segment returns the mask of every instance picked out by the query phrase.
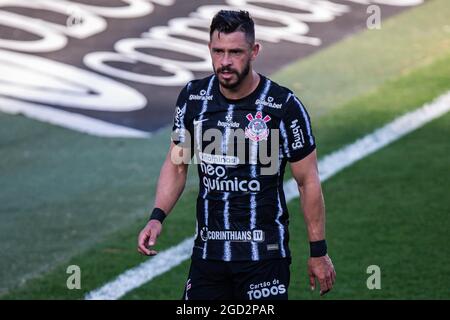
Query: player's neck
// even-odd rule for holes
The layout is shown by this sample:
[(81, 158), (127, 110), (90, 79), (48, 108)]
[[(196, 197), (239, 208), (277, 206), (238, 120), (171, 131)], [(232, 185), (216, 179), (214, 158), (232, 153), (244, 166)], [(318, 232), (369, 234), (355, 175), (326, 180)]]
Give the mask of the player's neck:
[(233, 100), (237, 100), (245, 97), (252, 93), (257, 87), (260, 81), (260, 77), (258, 73), (252, 70), (248, 74), (236, 88), (229, 89), (224, 87), (220, 84), (220, 90), (223, 95), (228, 99)]

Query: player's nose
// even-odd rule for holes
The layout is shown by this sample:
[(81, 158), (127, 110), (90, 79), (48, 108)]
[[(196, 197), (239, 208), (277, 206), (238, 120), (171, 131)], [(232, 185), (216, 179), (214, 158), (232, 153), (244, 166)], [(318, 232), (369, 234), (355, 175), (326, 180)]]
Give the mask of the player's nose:
[(232, 60), (229, 54), (227, 53), (225, 53), (222, 58), (221, 61), (221, 66), (223, 67), (227, 67), (232, 65)]

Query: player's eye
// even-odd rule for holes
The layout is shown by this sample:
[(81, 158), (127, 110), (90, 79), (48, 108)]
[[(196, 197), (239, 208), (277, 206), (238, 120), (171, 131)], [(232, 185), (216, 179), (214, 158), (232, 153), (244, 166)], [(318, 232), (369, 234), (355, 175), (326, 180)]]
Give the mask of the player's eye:
[(230, 50), (230, 54), (234, 56), (240, 56), (238, 55), (242, 54), (243, 51), (241, 50)]

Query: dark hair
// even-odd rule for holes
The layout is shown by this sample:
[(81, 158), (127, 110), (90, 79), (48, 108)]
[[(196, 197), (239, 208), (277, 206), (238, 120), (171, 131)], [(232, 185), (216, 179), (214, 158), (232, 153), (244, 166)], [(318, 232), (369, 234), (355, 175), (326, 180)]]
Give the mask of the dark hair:
[(254, 22), (250, 16), (249, 12), (241, 10), (239, 11), (225, 10), (221, 10), (213, 17), (212, 22), (210, 28), (210, 39), (214, 31), (216, 30), (220, 33), (224, 33), (228, 34), (236, 31), (240, 31), (245, 33), (247, 41), (251, 44), (253, 44), (255, 40)]

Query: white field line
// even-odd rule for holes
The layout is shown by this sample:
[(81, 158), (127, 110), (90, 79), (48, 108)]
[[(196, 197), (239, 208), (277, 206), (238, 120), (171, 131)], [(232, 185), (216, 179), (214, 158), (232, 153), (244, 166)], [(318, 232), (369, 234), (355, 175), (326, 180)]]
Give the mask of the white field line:
[[(450, 91), (431, 102), (416, 110), (399, 117), (393, 121), (358, 140), (326, 156), (318, 162), (321, 182), (326, 180), (345, 168), (404, 136), (431, 121), (443, 115), (450, 110)], [(141, 286), (156, 277), (168, 271), (190, 258), (193, 245), (194, 237), (190, 237), (173, 247), (161, 252), (156, 256), (125, 272), (103, 286), (87, 294), (85, 298), (91, 300), (113, 300), (118, 299), (132, 290)], [(286, 200), (290, 201), (298, 196), (297, 183), (291, 178), (284, 185)]]
[(92, 118), (87, 116), (42, 105), (11, 99), (4, 97), (0, 97), (0, 111), (10, 114), (23, 114), (29, 118), (38, 120), (92, 135), (101, 137), (114, 138), (147, 138), (151, 136), (151, 133), (123, 126)]

